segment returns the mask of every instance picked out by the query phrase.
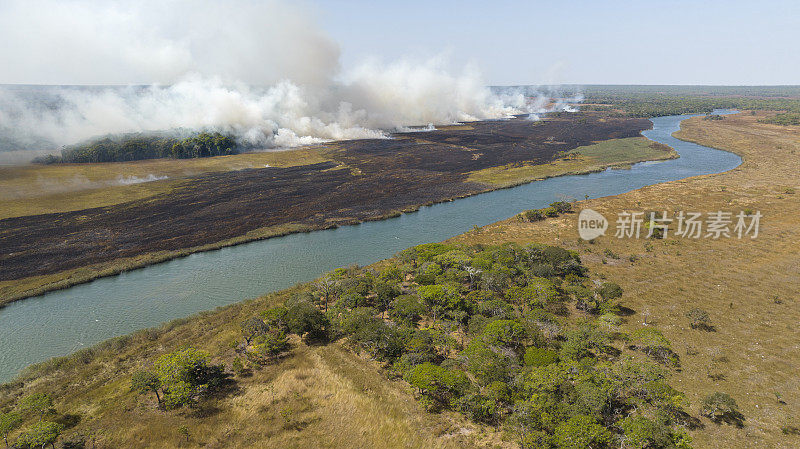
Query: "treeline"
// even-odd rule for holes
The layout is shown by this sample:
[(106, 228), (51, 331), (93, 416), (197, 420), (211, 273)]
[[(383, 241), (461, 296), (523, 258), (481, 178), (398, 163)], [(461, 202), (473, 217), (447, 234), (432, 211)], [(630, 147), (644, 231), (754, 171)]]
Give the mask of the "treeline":
[(220, 134), (203, 132), (195, 136), (182, 139), (155, 135), (131, 134), (113, 137), (107, 137), (89, 142), (68, 147), (63, 149), (61, 156), (51, 155), (35, 159), (34, 163), (52, 164), (57, 163), (81, 163), (118, 162), (162, 158), (195, 158), (235, 154), (237, 150), (237, 144), (233, 137)]
[(760, 120), (760, 122), (764, 123), (781, 125), (785, 126), (794, 125), (800, 125), (800, 113), (779, 113), (772, 117)]
[[(380, 271), (354, 267), (335, 270), (285, 302), (241, 323), (241, 339), (231, 345), (235, 355), (231, 368), (238, 375), (281, 360), (291, 350), (287, 334), (296, 334), (308, 342), (323, 343), (342, 339), (353, 350), (384, 363), (389, 375), (406, 380), (429, 411), (456, 410), (474, 421), (503, 428), (524, 448), (690, 448), (691, 439), (685, 430), (700, 423), (689, 414), (686, 397), (667, 383), (667, 375), (681, 363), (667, 339), (654, 327), (642, 327), (628, 334), (621, 330), (623, 310), (617, 303), (623, 292), (615, 282), (594, 282), (576, 253), (547, 245), (470, 246), (428, 243), (403, 251)], [(161, 409), (182, 407), (200, 400), (226, 377), (210, 362), (209, 355), (186, 348), (157, 358), (151, 371), (139, 371), (131, 381), (135, 391), (154, 396)], [(705, 399), (701, 413), (717, 422), (740, 422), (743, 418), (731, 396), (716, 392)]]
[(650, 117), (696, 113), (708, 113), (716, 109), (775, 110), (800, 113), (800, 98), (763, 97), (759, 98), (742, 97), (674, 95), (659, 93), (597, 93), (586, 95), (581, 110), (607, 110), (611, 107), (621, 110), (620, 115), (635, 117)]

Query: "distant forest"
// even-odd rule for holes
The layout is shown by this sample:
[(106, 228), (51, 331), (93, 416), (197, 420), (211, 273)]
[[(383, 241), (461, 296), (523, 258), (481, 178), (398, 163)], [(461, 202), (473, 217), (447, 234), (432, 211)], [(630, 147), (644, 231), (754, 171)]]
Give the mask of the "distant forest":
[(208, 133), (204, 132), (194, 136), (182, 139), (160, 135), (128, 134), (117, 136), (109, 136), (64, 148), (61, 156), (51, 155), (34, 159), (35, 163), (51, 164), (58, 163), (82, 163), (117, 162), (161, 158), (171, 158), (186, 159), (235, 154), (237, 150), (237, 144), (233, 138), (219, 133)]
[(695, 113), (707, 113), (717, 109), (738, 109), (784, 111), (792, 113), (800, 113), (800, 86), (584, 86), (582, 92), (585, 97), (581, 110), (616, 110), (612, 114), (636, 117), (649, 117)]

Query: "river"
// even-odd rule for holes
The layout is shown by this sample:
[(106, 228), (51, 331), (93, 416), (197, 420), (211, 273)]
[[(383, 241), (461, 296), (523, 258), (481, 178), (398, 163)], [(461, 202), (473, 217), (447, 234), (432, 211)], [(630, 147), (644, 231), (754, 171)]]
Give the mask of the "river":
[(742, 162), (738, 155), (678, 140), (671, 136), (686, 115), (653, 118), (654, 128), (643, 133), (646, 137), (674, 148), (680, 155), (680, 159), (636, 164), (631, 169), (611, 170), (591, 174), (558, 177), (422, 208), (417, 212), (385, 220), (252, 242), (218, 250), (196, 254), (13, 303), (0, 310), (0, 382), (8, 381), (24, 367), (57, 356), (62, 356), (112, 337), (285, 288), (317, 277), (326, 271), (355, 263), (365, 265), (391, 256), (402, 249), (422, 243), (440, 241), (480, 226), (513, 216), (523, 210), (542, 207), (565, 196), (581, 199), (621, 194), (645, 186), (705, 174), (728, 171)]

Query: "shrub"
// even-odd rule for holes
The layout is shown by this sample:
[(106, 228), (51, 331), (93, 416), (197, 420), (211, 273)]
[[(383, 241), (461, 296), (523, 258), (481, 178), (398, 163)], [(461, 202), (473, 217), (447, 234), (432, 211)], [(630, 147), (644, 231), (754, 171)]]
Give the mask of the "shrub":
[(701, 415), (709, 418), (713, 421), (717, 423), (725, 422), (730, 424), (734, 424), (738, 426), (742, 426), (745, 419), (743, 414), (739, 410), (737, 403), (732, 397), (725, 393), (715, 392), (706, 396), (702, 402), (700, 411)]
[(436, 409), (442, 407), (448, 408), (456, 405), (457, 399), (465, 394), (470, 389), (470, 382), (466, 375), (462, 372), (457, 370), (444, 368), (430, 363), (426, 363), (415, 366), (405, 377), (407, 382), (419, 392), (427, 401), (426, 405), (431, 409)]
[(549, 207), (541, 209), (541, 212), (547, 217), (556, 217), (560, 214), (559, 213), (557, 209), (553, 207)]
[(613, 437), (610, 431), (598, 423), (594, 418), (583, 415), (578, 415), (570, 418), (566, 421), (559, 424), (555, 429), (553, 436), (553, 440), (559, 449), (571, 449), (602, 448), (607, 447), (611, 444)]
[(34, 449), (43, 448), (48, 445), (53, 445), (64, 429), (62, 425), (52, 422), (44, 421), (40, 421), (19, 436), (16, 443), (17, 447)]
[(544, 220), (546, 216), (542, 210), (536, 209), (531, 210), (527, 210), (522, 213), (521, 216), (523, 219), (529, 222), (534, 222)]
[(237, 375), (240, 376), (244, 375), (247, 371), (245, 367), (244, 363), (240, 357), (235, 357), (232, 363), (231, 367), (232, 371)]
[(624, 433), (625, 447), (637, 449), (664, 448), (668, 448), (673, 447), (673, 441), (670, 429), (665, 425), (641, 416), (628, 416), (619, 423)]
[(661, 332), (656, 329), (650, 327), (647, 327), (636, 330), (630, 335), (633, 342), (633, 348), (640, 350), (658, 362), (667, 365), (677, 366), (679, 362), (678, 356), (671, 349), (669, 340), (665, 338)]
[(530, 347), (526, 349), (524, 356), (524, 364), (527, 366), (531, 366), (536, 367), (549, 365), (558, 362), (558, 352), (545, 348)]
[(307, 340), (314, 340), (327, 338), (327, 330), (330, 324), (328, 318), (318, 309), (313, 304), (303, 301), (290, 306), (287, 311), (286, 318), (289, 331), (298, 335)]
[(558, 201), (550, 204), (549, 206), (557, 211), (559, 214), (571, 212), (572, 210), (572, 206), (569, 202), (563, 201)]
[(289, 342), (284, 332), (279, 329), (273, 329), (264, 334), (260, 335), (253, 340), (253, 347), (250, 354), (260, 359), (265, 359), (273, 360), (281, 354), (289, 349)]
[(484, 395), (478, 393), (465, 395), (459, 399), (458, 409), (465, 415), (474, 421), (489, 424), (496, 424), (499, 420), (501, 416), (501, 408), (495, 400)]
[(244, 321), (241, 326), (242, 334), (245, 339), (247, 345), (249, 345), (254, 338), (265, 334), (269, 329), (268, 325), (262, 320), (256, 317), (251, 317)]
[(601, 287), (597, 289), (598, 294), (605, 300), (611, 300), (616, 299), (622, 296), (623, 292), (622, 288), (617, 284), (613, 282), (604, 282)]
[(397, 321), (409, 325), (416, 325), (420, 318), (426, 311), (425, 307), (419, 299), (419, 298), (413, 295), (403, 295), (396, 298), (393, 303), (390, 312), (390, 316)]
[(692, 329), (698, 329), (708, 331), (714, 331), (715, 329), (711, 322), (710, 318), (708, 314), (705, 310), (698, 308), (693, 308), (686, 313), (686, 317), (690, 319), (690, 325)]

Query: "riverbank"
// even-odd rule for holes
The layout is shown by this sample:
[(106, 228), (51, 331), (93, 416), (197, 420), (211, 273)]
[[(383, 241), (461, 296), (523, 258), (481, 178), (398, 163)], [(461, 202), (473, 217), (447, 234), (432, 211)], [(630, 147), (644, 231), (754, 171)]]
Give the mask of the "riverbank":
[[(132, 201), (73, 211), (76, 202), (64, 201), (64, 213), (5, 219), (7, 229), (0, 233), (0, 251), (4, 269), (0, 283), (0, 305), (192, 254), (293, 233), (325, 229), (394, 217), (426, 206), (555, 176), (595, 172), (647, 160), (662, 160), (676, 157), (675, 151), (638, 137), (629, 137), (648, 127), (639, 120), (611, 119), (594, 114), (587, 117), (562, 116), (539, 124), (527, 121), (481, 122), (424, 133), (399, 134), (395, 140), (337, 142), (323, 147), (298, 151), (304, 164), (293, 164), (285, 154), (231, 156), (221, 161), (188, 161), (195, 170), (208, 170), (203, 176), (148, 183), (148, 187), (130, 186), (131, 193), (108, 196), (76, 189), (74, 193), (88, 207), (100, 197), (107, 203), (131, 195), (146, 195)], [(172, 174), (178, 173), (180, 161), (144, 161), (130, 164), (138, 174), (161, 166)], [(276, 167), (223, 172), (224, 168), (256, 163), (252, 158), (265, 158), (276, 163)], [(38, 200), (13, 200), (31, 210), (42, 207), (36, 201), (53, 202), (47, 194)], [(119, 164), (100, 164), (110, 180), (119, 170)], [(63, 167), (41, 169), (58, 171), (58, 180), (68, 177)], [(601, 144), (592, 141), (620, 137)], [(32, 173), (19, 178), (32, 180)], [(82, 164), (74, 169), (87, 170)]]
[[(800, 127), (784, 127), (759, 123), (767, 114), (742, 113), (713, 122), (695, 118), (685, 121), (675, 137), (742, 155), (744, 163), (729, 172), (692, 178), (646, 187), (626, 194), (582, 202), (577, 208), (591, 208), (609, 218), (610, 234), (590, 244), (577, 239), (575, 215), (539, 223), (522, 223), (510, 219), (455, 238), (454, 242), (495, 243), (507, 241), (557, 243), (578, 251), (588, 267), (618, 281), (624, 290), (623, 304), (641, 312), (629, 318), (625, 329), (654, 326), (663, 332), (680, 356), (682, 369), (674, 375), (673, 384), (687, 395), (695, 414), (703, 397), (714, 390), (728, 393), (737, 401), (746, 419), (744, 428), (703, 421), (704, 428), (691, 431), (698, 447), (757, 447), (796, 448), (800, 442), (793, 429), (800, 428), (800, 396), (797, 373), (800, 368), (800, 353), (795, 348), (800, 335), (800, 308), (799, 251), (800, 184), (796, 173), (800, 172)], [(636, 211), (737, 212), (749, 209), (763, 214), (758, 238), (684, 239), (671, 236), (667, 240), (619, 239), (612, 237), (618, 211)], [(711, 332), (691, 328), (687, 312), (697, 308), (707, 312), (715, 330)]]

